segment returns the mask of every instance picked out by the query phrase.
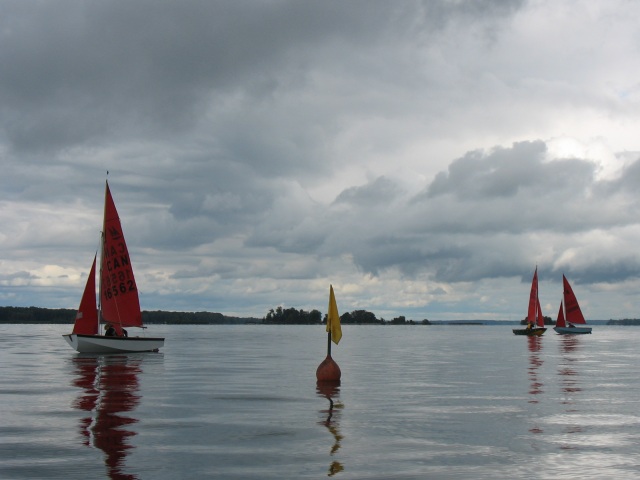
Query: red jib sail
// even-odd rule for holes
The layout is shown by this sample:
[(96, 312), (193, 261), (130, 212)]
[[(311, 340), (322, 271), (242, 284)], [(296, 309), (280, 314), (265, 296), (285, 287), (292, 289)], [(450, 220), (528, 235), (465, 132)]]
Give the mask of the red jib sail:
[(102, 322), (112, 324), (119, 335), (123, 327), (135, 326), (142, 327), (142, 321), (138, 292), (131, 264), (128, 250), (123, 233), (120, 221), (110, 190), (107, 182), (106, 186), (103, 237), (103, 248), (101, 272), (101, 308)]
[(527, 321), (528, 324), (536, 324), (536, 313), (538, 297), (538, 289), (537, 266), (532, 280), (529, 304), (528, 306)]
[(93, 262), (85, 287), (81, 302), (76, 317), (74, 327), (72, 333), (76, 334), (95, 335), (99, 333), (98, 319), (96, 299), (95, 282), (96, 259), (95, 255)]
[(567, 326), (564, 315), (562, 302), (561, 301), (557, 318), (556, 327), (560, 327), (562, 328)]
[(566, 314), (566, 321), (570, 324), (587, 324), (580, 308), (576, 297), (569, 283), (563, 274), (563, 284), (564, 290), (563, 295)]

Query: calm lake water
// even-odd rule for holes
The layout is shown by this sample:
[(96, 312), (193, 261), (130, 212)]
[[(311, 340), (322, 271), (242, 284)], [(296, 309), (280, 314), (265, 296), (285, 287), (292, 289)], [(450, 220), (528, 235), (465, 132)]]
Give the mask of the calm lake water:
[(326, 334), (321, 326), (150, 326), (150, 334), (168, 337), (162, 353), (81, 357), (61, 337), (71, 326), (29, 325), (4, 325), (0, 327), (0, 479), (315, 479), (331, 477), (342, 479), (490, 479), (637, 478), (640, 474), (640, 327), (594, 326), (594, 335), (563, 337), (549, 331), (539, 340), (513, 336), (510, 326), (344, 326), (341, 344), (333, 347), (333, 356), (342, 369), (342, 383), (336, 391), (318, 391), (314, 372), (326, 353)]

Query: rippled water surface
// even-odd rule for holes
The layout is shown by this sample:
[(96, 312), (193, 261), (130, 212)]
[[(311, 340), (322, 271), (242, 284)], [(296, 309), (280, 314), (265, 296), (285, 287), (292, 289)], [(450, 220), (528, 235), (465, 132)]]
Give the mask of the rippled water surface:
[(637, 478), (640, 471), (640, 378), (640, 328), (596, 326), (592, 335), (567, 337), (548, 332), (540, 339), (513, 336), (508, 326), (344, 326), (341, 344), (333, 347), (333, 357), (341, 367), (343, 380), (338, 389), (317, 389), (314, 371), (326, 354), (326, 334), (321, 326), (150, 326), (151, 334), (167, 336), (166, 346), (161, 353), (83, 357), (71, 350), (61, 336), (70, 326), (0, 325), (0, 479), (188, 479), (313, 479), (331, 477), (346, 479), (490, 479)]

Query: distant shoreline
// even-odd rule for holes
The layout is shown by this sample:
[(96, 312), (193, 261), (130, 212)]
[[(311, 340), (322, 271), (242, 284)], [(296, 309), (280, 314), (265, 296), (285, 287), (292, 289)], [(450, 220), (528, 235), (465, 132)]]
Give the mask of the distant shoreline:
[[(301, 324), (322, 325), (318, 322), (312, 323), (307, 322), (289, 323), (265, 322), (264, 318), (228, 316), (220, 313), (207, 312), (142, 311), (143, 323), (149, 324), (188, 325), (220, 325), (259, 324), (264, 325)], [(77, 311), (73, 309), (51, 309), (39, 307), (0, 307), (0, 324), (73, 324)], [(479, 320), (433, 320), (426, 324), (419, 322), (408, 321), (405, 325), (424, 325), (435, 326), (452, 325), (456, 326), (461, 325), (486, 326), (497, 325), (520, 325), (521, 321)], [(609, 320), (588, 320), (589, 325), (640, 326), (640, 319), (611, 319)], [(377, 323), (343, 322), (343, 324), (372, 325), (392, 325), (397, 324), (392, 322)]]
[[(204, 325), (227, 324), (241, 324), (262, 323), (262, 318), (226, 316), (220, 313), (206, 312), (176, 312), (154, 311), (142, 311), (143, 323), (148, 324)], [(38, 307), (0, 307), (0, 324), (73, 324), (77, 311), (73, 309), (50, 309)]]

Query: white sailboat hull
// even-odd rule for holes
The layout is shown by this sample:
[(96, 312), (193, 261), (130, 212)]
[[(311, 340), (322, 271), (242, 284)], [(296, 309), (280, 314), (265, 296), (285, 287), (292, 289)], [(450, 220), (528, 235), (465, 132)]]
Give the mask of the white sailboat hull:
[(589, 327), (578, 327), (574, 326), (572, 327), (554, 327), (554, 330), (559, 334), (591, 334), (593, 328)]
[(142, 337), (109, 337), (97, 335), (69, 334), (63, 336), (72, 348), (81, 353), (116, 353), (139, 352), (146, 352), (157, 351), (164, 346), (164, 338)]

